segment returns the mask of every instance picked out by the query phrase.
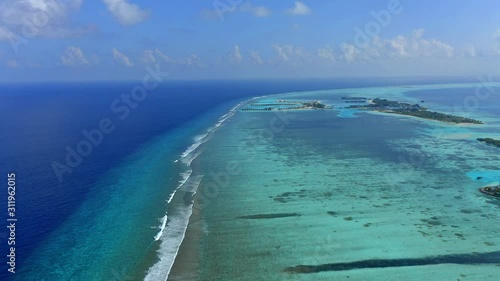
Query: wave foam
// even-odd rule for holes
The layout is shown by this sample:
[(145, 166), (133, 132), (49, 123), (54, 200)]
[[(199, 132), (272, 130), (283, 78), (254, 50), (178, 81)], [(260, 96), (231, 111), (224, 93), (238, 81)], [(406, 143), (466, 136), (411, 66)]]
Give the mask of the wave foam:
[(170, 195), (168, 201), (167, 199), (167, 203), (170, 203), (174, 197), (178, 189), (182, 187), (189, 179), (192, 174), (192, 169), (190, 169), (182, 173), (181, 174), (182, 179), (179, 182), (179, 184)]
[(200, 184), (202, 179), (203, 179), (204, 175), (196, 175), (198, 176), (193, 176), (191, 180), (184, 185), (181, 189), (186, 192), (190, 192), (194, 194), (195, 194)]
[(188, 227), (189, 219), (192, 213), (192, 205), (188, 206), (179, 206), (176, 211), (177, 211), (175, 216), (171, 216), (168, 226), (162, 234), (159, 252), (159, 256), (160, 260), (148, 270), (147, 274), (144, 280), (149, 281), (167, 280), (181, 245), (184, 239), (187, 227)]
[[(177, 206), (170, 206), (173, 210), (169, 213), (167, 225), (167, 214), (161, 220), (160, 230), (154, 237), (155, 241), (161, 240), (160, 248), (158, 252), (160, 260), (149, 269), (144, 280), (148, 281), (167, 280), (178, 253), (186, 232), (192, 212), (193, 204), (188, 206), (181, 204)], [(191, 162), (201, 154), (199, 147), (211, 138), (214, 132), (223, 125), (230, 118), (235, 114), (239, 107), (246, 102), (240, 102), (227, 113), (222, 115), (214, 125), (206, 130), (206, 133), (198, 135), (193, 138), (194, 143), (187, 148), (175, 162), (176, 164), (179, 160), (188, 167), (188, 171), (181, 173), (181, 179), (176, 189), (171, 193), (167, 202), (169, 205), (173, 200), (178, 190), (180, 189), (186, 192), (190, 192), (195, 195), (204, 175), (192, 176)]]
[(155, 234), (154, 240), (157, 241), (160, 239), (166, 226), (168, 217), (166, 214), (162, 219), (161, 221), (160, 230), (157, 234), (156, 236)]

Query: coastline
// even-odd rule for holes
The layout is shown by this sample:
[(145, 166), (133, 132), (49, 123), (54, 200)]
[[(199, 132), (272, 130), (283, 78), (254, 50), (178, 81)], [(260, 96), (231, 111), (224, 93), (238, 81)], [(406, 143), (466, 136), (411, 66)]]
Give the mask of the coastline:
[[(166, 280), (184, 281), (185, 280), (199, 280), (201, 274), (202, 264), (203, 249), (206, 237), (205, 228), (205, 222), (203, 218), (203, 192), (203, 181), (201, 181), (197, 187), (192, 198), (192, 213), (189, 219), (187, 227), (184, 236), (174, 260), (168, 276)], [(208, 129), (208, 133), (212, 134), (229, 119), (245, 104), (251, 101), (263, 97), (254, 97), (237, 103), (227, 112), (222, 116), (216, 124)], [(199, 153), (190, 164), (194, 175), (199, 169), (200, 158), (197, 157), (202, 153)], [(199, 149), (197, 146), (191, 153)]]

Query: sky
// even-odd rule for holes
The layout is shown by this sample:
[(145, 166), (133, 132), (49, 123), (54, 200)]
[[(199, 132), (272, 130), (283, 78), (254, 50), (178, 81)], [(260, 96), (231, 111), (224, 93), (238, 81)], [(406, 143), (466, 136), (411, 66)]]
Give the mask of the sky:
[(0, 82), (120, 80), (140, 80), (147, 72), (148, 67), (170, 73), (168, 79), (194, 80), (199, 79), (322, 78), (398, 76), (445, 76), (496, 75), (500, 73), (500, 18), (498, 14), (500, 2), (496, 0), (470, 1), (436, 0), (315, 0), (292, 1), (236, 0), (182, 0), (0, 0)]

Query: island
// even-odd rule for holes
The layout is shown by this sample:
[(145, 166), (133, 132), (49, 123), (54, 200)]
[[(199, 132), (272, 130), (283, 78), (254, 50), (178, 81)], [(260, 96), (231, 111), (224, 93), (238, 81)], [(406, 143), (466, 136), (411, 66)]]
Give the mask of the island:
[(444, 122), (460, 124), (466, 123), (471, 124), (483, 124), (483, 122), (479, 120), (447, 114), (437, 112), (433, 111), (429, 111), (427, 108), (423, 107), (418, 104), (413, 104), (395, 101), (391, 101), (386, 99), (375, 98), (366, 104), (360, 105), (352, 105), (347, 108), (358, 109), (372, 110), (387, 113), (405, 115)]
[(483, 142), (487, 144), (495, 146), (500, 148), (500, 140), (498, 140), (490, 138), (477, 138), (478, 141)]
[(334, 108), (324, 104), (319, 101), (297, 101), (281, 100), (277, 100), (273, 102), (256, 102), (248, 104), (245, 108), (241, 109), (241, 111), (263, 111), (284, 110), (326, 110)]

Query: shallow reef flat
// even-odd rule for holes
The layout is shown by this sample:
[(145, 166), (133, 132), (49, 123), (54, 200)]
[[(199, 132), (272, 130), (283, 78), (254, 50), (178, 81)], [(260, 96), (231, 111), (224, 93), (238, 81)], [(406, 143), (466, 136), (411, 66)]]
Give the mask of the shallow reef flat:
[[(477, 188), (485, 183), (469, 176), (469, 171), (491, 169), (499, 160), (474, 139), (437, 137), (436, 131), (441, 125), (411, 119), (364, 113), (357, 118), (340, 118), (335, 111), (292, 112), (287, 116), (265, 113), (239, 114), (210, 141), (200, 160), (200, 167), (207, 176), (203, 179), (200, 191), (202, 214), (207, 227), (202, 250), (201, 280), (497, 280), (500, 267), (500, 248), (499, 203), (478, 192)], [(237, 172), (229, 173), (228, 168), (238, 166)]]

